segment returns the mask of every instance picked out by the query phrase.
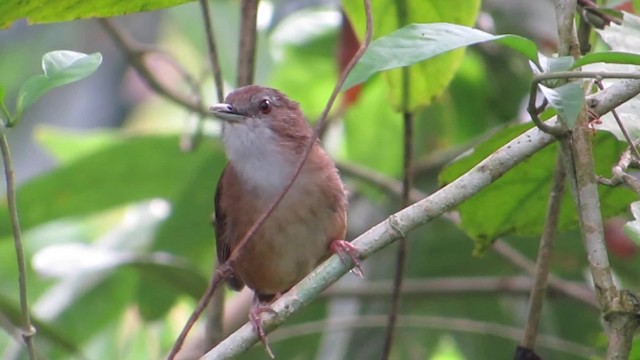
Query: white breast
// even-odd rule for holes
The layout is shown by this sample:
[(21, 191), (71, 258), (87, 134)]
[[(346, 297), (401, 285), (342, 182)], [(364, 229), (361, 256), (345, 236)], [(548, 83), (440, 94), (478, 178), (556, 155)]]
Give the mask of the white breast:
[(277, 146), (274, 133), (263, 122), (248, 118), (244, 124), (223, 124), (223, 139), (228, 159), (233, 165), (242, 180), (247, 185), (254, 188), (261, 194), (270, 195), (278, 194), (290, 180), (293, 175), (297, 163), (295, 158), (289, 154), (284, 153), (281, 148)]

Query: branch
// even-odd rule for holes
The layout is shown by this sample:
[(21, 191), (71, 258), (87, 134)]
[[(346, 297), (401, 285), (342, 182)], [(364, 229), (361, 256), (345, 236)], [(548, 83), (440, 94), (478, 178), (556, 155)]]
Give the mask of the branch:
[[(598, 301), (590, 288), (578, 285), (574, 282), (562, 279), (552, 274), (549, 274), (548, 279), (548, 285), (553, 289), (557, 291), (591, 306), (598, 308)], [(502, 256), (507, 260), (533, 277), (535, 276), (536, 268), (535, 264), (515, 249), (502, 240), (497, 240), (492, 244), (492, 249)]]
[[(482, 335), (489, 335), (517, 341), (523, 330), (515, 327), (495, 323), (451, 317), (429, 316), (399, 316), (399, 326), (405, 328), (429, 329), (444, 330)], [(384, 315), (365, 315), (367, 316), (348, 317), (310, 322), (298, 325), (287, 326), (273, 336), (272, 343), (294, 337), (307, 335), (325, 331), (336, 331), (363, 328), (377, 328), (385, 326), (386, 320)], [(540, 335), (540, 346), (575, 355), (582, 358), (600, 358), (602, 354), (590, 347), (548, 335)], [(203, 359), (210, 359), (209, 356)]]
[(209, 1), (207, 0), (199, 0), (204, 24), (210, 63), (216, 89), (217, 98), (220, 103), (224, 101), (224, 86), (222, 77), (222, 73), (218, 56), (213, 27), (211, 23)]
[(248, 85), (253, 83), (255, 67), (256, 39), (257, 14), (258, 10), (258, 0), (241, 0), (241, 24), (238, 55), (238, 65), (237, 86), (239, 87)]
[(557, 228), (563, 194), (564, 194), (565, 174), (562, 161), (560, 156), (558, 156), (554, 173), (553, 186), (549, 197), (549, 201), (545, 223), (539, 246), (538, 255), (535, 271), (535, 280), (534, 285), (531, 290), (526, 327), (521, 341), (516, 353), (522, 348), (532, 352), (535, 345), (549, 273), (550, 261), (553, 241)]
[(22, 329), (21, 334), (22, 338), (25, 343), (30, 359), (36, 359), (36, 351), (33, 341), (36, 331), (31, 322), (28, 298), (27, 279), (27, 275), (23, 248), (21, 236), (21, 231), (16, 201), (16, 194), (13, 165), (8, 142), (5, 134), (3, 132), (0, 136), (0, 149), (4, 166), (8, 208), (10, 214), (10, 218), (19, 275), (18, 277), (20, 302), (22, 319)]
[[(576, 126), (569, 136), (560, 140), (564, 164), (571, 186), (575, 204), (578, 211), (579, 222), (590, 270), (605, 322), (605, 327), (609, 340), (606, 358), (610, 360), (628, 359), (634, 332), (639, 327), (640, 300), (630, 292), (619, 290), (614, 282), (604, 241), (604, 232), (595, 172), (592, 147), (589, 129), (589, 118), (586, 111), (582, 111), (578, 117)], [(575, 0), (557, 0), (556, 13), (560, 42), (559, 56), (570, 55), (579, 57), (578, 45), (573, 20), (576, 5)]]
[[(357, 248), (361, 258), (365, 259), (407, 233), (418, 227), (451, 210), (464, 201), (477, 193), (515, 166), (554, 141), (555, 138), (534, 127), (506, 144), (462, 176), (425, 199), (402, 210), (367, 231), (352, 242)], [(323, 290), (343, 276), (350, 269), (337, 256), (333, 256), (322, 264), (294, 287), (271, 305), (277, 314), (263, 317), (264, 328), (270, 331), (297, 311), (318, 297)], [(248, 348), (258, 340), (250, 323), (246, 324), (205, 355), (203, 359), (226, 359), (237, 355)], [(596, 102), (610, 104), (614, 102), (604, 97), (613, 95), (633, 98), (640, 90), (630, 95), (637, 88), (628, 84), (616, 84), (608, 88), (609, 92), (601, 92), (591, 96)], [(597, 114), (601, 116), (613, 108), (599, 105)], [(553, 118), (551, 124), (558, 123)]]
[[(516, 276), (496, 276), (447, 277), (423, 279), (407, 279), (403, 280), (402, 294), (407, 297), (414, 296), (418, 298), (426, 296), (477, 295), (495, 296), (500, 293), (516, 295), (528, 295), (534, 283), (533, 277), (522, 275)], [(375, 281), (363, 283), (343, 285), (339, 283), (332, 286), (322, 293), (322, 297), (364, 297), (379, 298), (393, 293), (393, 281)], [(590, 289), (586, 286), (578, 282), (562, 280), (576, 289), (581, 289), (582, 296), (576, 297), (573, 293), (551, 287), (550, 292), (553, 296), (563, 296), (569, 299), (577, 300), (591, 309), (598, 310), (597, 302)]]
[(126, 57), (128, 62), (134, 69), (142, 79), (154, 92), (168, 100), (188, 110), (196, 113), (204, 117), (212, 117), (211, 113), (206, 109), (174, 92), (160, 83), (151, 70), (147, 66), (143, 58), (147, 51), (140, 48), (132, 44), (131, 40), (127, 38), (123, 32), (109, 19), (97, 19), (98, 22), (112, 39), (117, 47), (123, 52)]
[[(402, 104), (404, 131), (403, 145), (404, 143), (403, 164), (402, 203), (401, 208), (404, 208), (410, 204), (410, 194), (413, 187), (413, 135), (414, 113), (409, 110), (410, 94), (410, 80), (409, 67), (404, 67), (401, 69), (402, 83)], [(391, 302), (381, 358), (383, 360), (389, 359), (393, 343), (397, 318), (399, 310), (402, 286), (404, 276), (406, 269), (407, 237), (403, 236), (399, 240), (396, 257), (393, 292)], [(398, 7), (398, 22), (404, 25), (407, 21), (407, 10), (405, 2), (401, 0)]]
[[(338, 167), (343, 174), (357, 178), (377, 187), (391, 195), (401, 196), (402, 191), (402, 187), (401, 183), (393, 179), (369, 169), (355, 164), (338, 163)], [(548, 280), (549, 286), (554, 290), (565, 295), (576, 299), (592, 307), (598, 307), (597, 301), (592, 291), (588, 288), (550, 274)], [(496, 240), (493, 245), (493, 249), (499, 254), (512, 263), (529, 274), (533, 277), (535, 274), (535, 264), (505, 242), (500, 240)], [(426, 198), (427, 194), (420, 191), (415, 188), (411, 190), (411, 202), (417, 202)], [(445, 214), (451, 221), (455, 222), (459, 221), (455, 217), (450, 214)]]

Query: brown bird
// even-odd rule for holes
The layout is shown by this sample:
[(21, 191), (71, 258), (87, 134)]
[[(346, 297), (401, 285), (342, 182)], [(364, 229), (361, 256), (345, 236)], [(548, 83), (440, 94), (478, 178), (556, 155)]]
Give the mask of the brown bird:
[[(252, 85), (237, 89), (227, 96), (224, 103), (214, 105), (210, 108), (215, 117), (223, 120), (222, 137), (229, 162), (221, 175), (215, 195), (215, 227), (217, 254), (220, 265), (226, 261), (253, 224), (273, 203), (293, 177), (297, 166), (313, 133), (297, 103), (275, 89)], [(356, 249), (348, 242), (344, 241), (346, 230), (347, 199), (343, 185), (334, 163), (322, 148), (319, 142), (315, 141), (299, 175), (280, 203), (230, 264), (233, 274), (228, 283), (234, 290), (239, 290), (246, 284), (255, 294), (249, 318), (267, 350), (271, 354), (259, 316), (263, 312), (273, 312), (268, 304), (289, 289), (336, 251), (344, 261), (349, 255), (360, 273)]]

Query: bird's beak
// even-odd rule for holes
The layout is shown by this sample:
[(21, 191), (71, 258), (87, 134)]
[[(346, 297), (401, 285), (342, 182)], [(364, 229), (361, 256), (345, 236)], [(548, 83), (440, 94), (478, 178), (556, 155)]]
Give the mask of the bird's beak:
[(234, 123), (243, 121), (246, 117), (246, 116), (235, 111), (232, 105), (224, 103), (219, 103), (221, 104), (216, 104), (212, 105), (209, 109), (212, 114), (217, 118), (221, 120)]

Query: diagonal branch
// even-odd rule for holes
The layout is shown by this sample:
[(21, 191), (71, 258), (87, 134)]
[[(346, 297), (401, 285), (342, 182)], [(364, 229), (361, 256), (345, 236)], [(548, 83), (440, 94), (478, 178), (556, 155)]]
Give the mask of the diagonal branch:
[(144, 62), (144, 56), (147, 52), (134, 45), (130, 39), (109, 19), (98, 19), (97, 21), (112, 39), (117, 47), (124, 53), (129, 63), (143, 80), (154, 92), (168, 100), (188, 110), (198, 114), (204, 117), (210, 117), (212, 116), (208, 110), (176, 93), (172, 90), (164, 86), (155, 76)]

